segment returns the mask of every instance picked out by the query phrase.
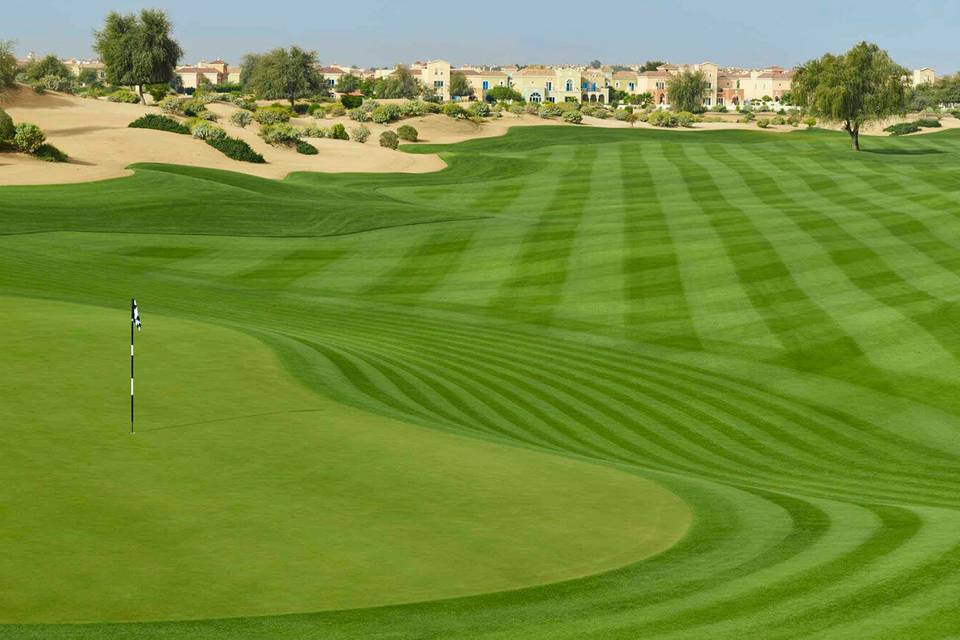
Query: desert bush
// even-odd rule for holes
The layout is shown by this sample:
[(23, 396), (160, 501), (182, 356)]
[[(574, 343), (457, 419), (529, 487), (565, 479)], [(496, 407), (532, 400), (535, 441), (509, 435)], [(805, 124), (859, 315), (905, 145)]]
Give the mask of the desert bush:
[(401, 140), (412, 142), (418, 142), (418, 131), (413, 126), (407, 125), (403, 125), (398, 128), (396, 133)]
[(305, 115), (308, 113), (310, 105), (305, 103), (295, 103), (292, 108), (294, 114), (299, 115)]
[(277, 123), (261, 125), (259, 135), (269, 144), (274, 146), (281, 145), (292, 145), (297, 143), (301, 138), (301, 134), (299, 130), (285, 122), (279, 122)]
[(508, 108), (509, 112), (518, 116), (524, 114), (526, 110), (524, 105), (519, 103), (513, 103)]
[(186, 101), (182, 98), (174, 95), (168, 95), (160, 100), (157, 105), (162, 112), (170, 114), (183, 114), (183, 103)]
[(0, 109), (0, 143), (13, 139), (15, 134), (15, 129), (13, 119), (2, 109)]
[(318, 151), (316, 147), (309, 143), (302, 140), (296, 142), (296, 151), (301, 154), (308, 155), (317, 155)]
[(649, 115), (647, 120), (648, 124), (657, 127), (676, 127), (678, 123), (676, 115), (668, 111), (654, 111)]
[(629, 112), (625, 109), (616, 109), (614, 112), (614, 118), (619, 121), (627, 121), (632, 112)]
[(230, 114), (230, 122), (235, 125), (244, 128), (250, 124), (253, 119), (252, 115), (248, 110), (239, 109)]
[(246, 98), (241, 96), (236, 96), (231, 99), (232, 104), (237, 107), (244, 110), (252, 112), (256, 111), (258, 107), (255, 101)]
[(36, 94), (41, 95), (45, 94), (46, 90), (46, 86), (42, 82), (38, 80), (31, 83), (30, 85), (32, 89)]
[(816, 126), (817, 122), (816, 118), (812, 117), (808, 117), (803, 120), (803, 122), (807, 127), (808, 129)]
[(71, 78), (66, 78), (54, 75), (47, 75), (40, 79), (40, 83), (48, 90), (69, 93), (73, 93), (76, 85), (75, 81)]
[(699, 118), (691, 112), (681, 111), (676, 114), (676, 120), (678, 125), (682, 127), (692, 127), (695, 123), (699, 122)]
[(470, 107), (470, 113), (475, 117), (489, 117), (492, 115), (493, 111), (489, 104), (485, 102), (473, 102)]
[(371, 120), (371, 112), (362, 108), (363, 107), (358, 107), (349, 110), (348, 115), (350, 119), (359, 122), (365, 122)]
[(887, 127), (883, 130), (894, 136), (904, 135), (917, 132), (921, 130), (921, 127), (915, 122), (902, 122)]
[(340, 102), (344, 108), (348, 110), (360, 107), (364, 101), (362, 96), (345, 95), (341, 95)]
[(327, 116), (332, 117), (337, 117), (346, 115), (346, 110), (344, 106), (340, 103), (332, 103), (327, 106), (325, 111)]
[(46, 139), (45, 135), (38, 126), (30, 123), (20, 123), (15, 126), (13, 140), (16, 147), (21, 151), (29, 153), (34, 153), (44, 143)]
[(401, 114), (401, 110), (399, 106), (394, 104), (385, 104), (378, 106), (371, 111), (370, 116), (373, 122), (380, 124), (387, 124), (399, 118)]
[(229, 158), (240, 161), (255, 163), (264, 163), (265, 161), (262, 155), (253, 150), (245, 141), (236, 138), (228, 137), (218, 138), (207, 139), (206, 143), (220, 151)]
[(408, 100), (399, 106), (402, 117), (413, 117), (420, 116), (427, 112), (426, 103), (420, 100)]
[(782, 116), (778, 115), (770, 119), (770, 124), (773, 125), (782, 125), (786, 124), (786, 119)]
[(350, 134), (350, 139), (356, 142), (361, 143), (365, 143), (368, 138), (370, 134), (370, 131), (365, 125), (361, 124), (351, 129)]
[(756, 116), (752, 111), (748, 110), (744, 110), (742, 113), (741, 122), (750, 122), (755, 120)]
[(152, 98), (155, 104), (158, 103), (170, 93), (169, 85), (162, 83), (146, 85), (145, 90)]
[(196, 117), (207, 110), (206, 103), (202, 98), (198, 97), (194, 97), (183, 100), (181, 104), (181, 109), (183, 114), (190, 117)]
[(918, 126), (924, 128), (940, 128), (941, 124), (939, 118), (933, 117), (929, 118), (921, 118), (915, 121)]
[(440, 104), (436, 102), (425, 101), (423, 103), (424, 113), (437, 114), (442, 112), (442, 108)]
[(603, 107), (597, 107), (591, 115), (596, 118), (601, 119), (608, 119), (612, 116), (611, 111)]
[(568, 111), (562, 116), (563, 121), (574, 124), (582, 124), (582, 114), (578, 111)]
[(129, 128), (138, 128), (151, 129), (181, 134), (191, 134), (190, 129), (179, 122), (169, 117), (157, 114), (147, 114), (135, 120), (128, 125)]
[(137, 94), (130, 90), (125, 88), (122, 88), (115, 91), (107, 96), (108, 100), (112, 102), (135, 104), (141, 102)]
[(563, 114), (560, 108), (553, 104), (547, 104), (542, 104), (539, 108), (537, 113), (539, 117), (545, 119), (555, 117)]
[(771, 123), (771, 119), (767, 118), (761, 118), (756, 120), (756, 124), (759, 128), (763, 129), (767, 129)]
[(327, 137), (327, 130), (321, 127), (313, 125), (306, 126), (302, 130), (302, 136), (310, 138), (323, 138)]
[(191, 127), (190, 131), (193, 137), (201, 140), (222, 139), (226, 138), (226, 132), (220, 127), (209, 122), (201, 121), (196, 123)]
[(281, 123), (287, 123), (291, 116), (290, 111), (285, 108), (274, 105), (267, 107), (259, 107), (253, 114), (253, 119), (261, 125), (273, 125)]
[(379, 137), (379, 146), (393, 149), (397, 149), (399, 145), (399, 138), (398, 134), (392, 131), (383, 131)]
[(717, 104), (713, 106), (712, 106), (710, 110), (711, 112), (718, 113), (726, 113), (728, 110), (726, 106), (721, 104)]
[(447, 116), (456, 119), (466, 118), (467, 115), (463, 108), (457, 103), (450, 102), (444, 104), (442, 107), (442, 113)]
[(43, 143), (33, 153), (36, 158), (50, 162), (68, 162), (68, 155), (53, 145), (48, 143)]
[(329, 130), (327, 134), (327, 138), (342, 140), (348, 140), (349, 136), (343, 124), (339, 123), (335, 123)]

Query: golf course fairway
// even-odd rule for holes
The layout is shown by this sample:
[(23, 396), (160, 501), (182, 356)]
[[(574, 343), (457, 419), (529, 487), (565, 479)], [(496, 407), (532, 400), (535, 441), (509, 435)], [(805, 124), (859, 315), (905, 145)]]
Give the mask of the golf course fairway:
[[(749, 131), (682, 132), (528, 126), (455, 145), (406, 145), (405, 152), (440, 154), (449, 168), (433, 174), (293, 174), (281, 181), (195, 167), (135, 164), (133, 176), (89, 184), (0, 188), (0, 637), (21, 639), (196, 640), (346, 638), (627, 639), (949, 638), (960, 621), (960, 132), (864, 141), (864, 153), (849, 152), (844, 134), (815, 130), (776, 135)], [(128, 434), (129, 300), (136, 296), (143, 322), (137, 341), (137, 434)]]

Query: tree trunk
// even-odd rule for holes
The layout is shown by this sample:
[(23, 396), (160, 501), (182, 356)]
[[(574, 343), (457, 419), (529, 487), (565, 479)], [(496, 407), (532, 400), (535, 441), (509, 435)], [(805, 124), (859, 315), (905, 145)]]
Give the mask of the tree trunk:
[(859, 134), (860, 136), (859, 125), (854, 127), (848, 122), (844, 124), (844, 128), (848, 133), (850, 135), (853, 148), (856, 151), (860, 151)]
[(137, 86), (138, 92), (141, 102), (146, 106), (146, 102), (143, 90), (143, 86), (142, 84), (138, 84)]

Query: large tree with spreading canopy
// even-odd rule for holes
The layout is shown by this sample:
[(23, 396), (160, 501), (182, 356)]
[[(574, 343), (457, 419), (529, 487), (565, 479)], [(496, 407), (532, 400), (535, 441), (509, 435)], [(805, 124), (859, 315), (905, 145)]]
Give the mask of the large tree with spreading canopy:
[(859, 152), (861, 127), (868, 122), (881, 120), (905, 113), (908, 95), (906, 83), (907, 70), (894, 62), (886, 51), (871, 43), (861, 42), (842, 55), (827, 54), (820, 58), (808, 62), (798, 69), (792, 82), (792, 96), (794, 101), (820, 120), (840, 123), (850, 136), (853, 148)]
[(704, 98), (707, 93), (708, 82), (705, 75), (702, 71), (689, 70), (670, 77), (666, 86), (670, 104), (673, 110), (695, 112), (703, 110)]
[(94, 48), (104, 63), (107, 83), (120, 86), (136, 86), (141, 99), (145, 103), (143, 86), (147, 84), (169, 83), (175, 76), (176, 66), (183, 55), (183, 51), (178, 42), (171, 37), (172, 25), (163, 11), (143, 9), (138, 16), (133, 14), (123, 15), (115, 11), (108, 14), (103, 29), (95, 33)]
[(306, 98), (321, 92), (323, 85), (323, 76), (317, 71), (317, 52), (307, 51), (292, 45), (289, 49), (278, 48), (264, 54), (249, 54), (244, 58), (241, 84), (262, 99), (286, 99), (293, 106), (298, 98)]

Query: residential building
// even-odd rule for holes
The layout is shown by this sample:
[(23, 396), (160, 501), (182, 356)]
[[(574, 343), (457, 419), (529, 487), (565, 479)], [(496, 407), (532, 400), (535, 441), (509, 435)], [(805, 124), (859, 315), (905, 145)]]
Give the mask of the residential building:
[(206, 79), (211, 84), (220, 84), (221, 73), (217, 69), (212, 67), (196, 66), (185, 66), (176, 69), (176, 73), (179, 77), (184, 88), (191, 88), (196, 89), (202, 81), (201, 78)]
[(437, 59), (425, 63), (421, 63), (420, 72), (420, 80), (427, 90), (431, 91), (445, 101), (450, 100), (450, 95), (449, 91), (451, 67), (450, 63), (441, 59)]
[(339, 67), (333, 66), (321, 66), (316, 70), (323, 76), (324, 84), (330, 91), (334, 90), (340, 78), (348, 73), (347, 71)]
[(78, 77), (83, 70), (90, 69), (95, 71), (97, 75), (97, 79), (101, 81), (105, 79), (105, 65), (97, 60), (68, 59), (62, 61), (73, 76)]
[(935, 72), (932, 68), (926, 67), (918, 70), (914, 70), (912, 76), (912, 86), (917, 87), (923, 84), (933, 84), (936, 80)]
[(465, 68), (452, 69), (451, 74), (456, 73), (463, 74), (474, 91), (474, 96), (479, 100), (485, 99), (486, 93), (489, 89), (496, 87), (509, 87), (509, 79), (507, 75), (501, 71), (485, 70), (474, 68)]

